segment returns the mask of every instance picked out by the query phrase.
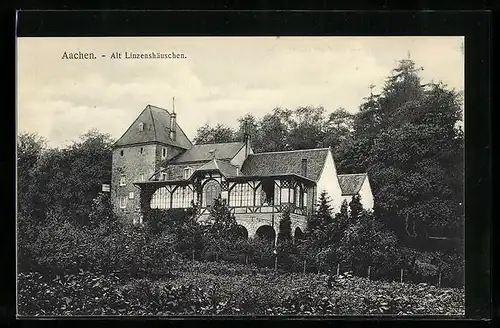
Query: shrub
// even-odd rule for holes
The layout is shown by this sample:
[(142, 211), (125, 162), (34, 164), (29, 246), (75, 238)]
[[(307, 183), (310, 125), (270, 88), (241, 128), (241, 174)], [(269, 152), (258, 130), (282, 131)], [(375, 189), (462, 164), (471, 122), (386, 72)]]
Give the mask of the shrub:
[[(147, 230), (140, 227), (100, 224), (93, 228), (76, 226), (66, 221), (56, 220), (50, 220), (49, 222), (36, 228), (28, 226), (31, 230), (27, 229), (25, 222), (20, 222), (24, 225), (19, 255), (21, 259), (19, 269), (24, 272), (32, 270), (46, 271), (59, 274), (75, 274), (82, 270), (100, 273), (114, 273), (124, 276), (144, 276), (148, 274), (165, 274), (180, 261), (180, 256), (175, 252), (176, 242), (175, 236), (168, 232), (154, 235)], [(27, 236), (32, 236), (33, 240), (28, 240)]]
[(168, 280), (152, 280), (148, 278), (133, 279), (128, 281), (114, 274), (97, 274), (81, 271), (76, 274), (55, 275), (35, 273), (20, 273), (18, 281), (19, 315), (157, 315), (161, 316), (178, 315), (329, 315), (364, 315), (385, 314), (400, 315), (423, 314), (441, 314), (464, 315), (464, 289), (437, 288), (426, 284), (416, 284), (381, 282), (355, 277), (347, 273), (340, 275), (333, 283), (332, 288), (328, 288), (323, 275), (285, 273), (249, 266), (220, 263), (209, 263), (191, 262), (184, 270), (177, 269)]

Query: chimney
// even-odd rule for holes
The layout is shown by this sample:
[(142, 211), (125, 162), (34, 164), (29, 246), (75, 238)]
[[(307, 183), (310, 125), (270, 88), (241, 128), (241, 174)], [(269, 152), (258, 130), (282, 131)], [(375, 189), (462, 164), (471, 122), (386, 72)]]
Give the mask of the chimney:
[(307, 176), (307, 159), (302, 159), (301, 166), (301, 175), (305, 177)]
[(247, 158), (249, 154), (250, 142), (250, 136), (248, 130), (248, 124), (245, 120), (244, 127), (244, 135), (245, 153), (245, 159)]
[(176, 140), (176, 120), (175, 105), (174, 100), (175, 102), (175, 96), (173, 99), (173, 108), (172, 112), (170, 116), (170, 139), (174, 141)]

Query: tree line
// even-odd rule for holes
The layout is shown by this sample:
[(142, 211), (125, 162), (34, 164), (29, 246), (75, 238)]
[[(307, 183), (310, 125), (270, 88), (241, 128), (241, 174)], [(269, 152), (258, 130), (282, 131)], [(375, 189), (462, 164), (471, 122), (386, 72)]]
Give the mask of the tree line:
[(197, 144), (241, 141), (246, 130), (250, 136), (254, 152), (275, 151), (331, 147), (339, 173), (368, 172), (375, 199), (375, 211), (378, 217), (392, 229), (401, 240), (410, 246), (424, 248), (428, 242), (428, 237), (443, 237), (460, 240), (463, 236), (464, 208), (463, 203), (464, 187), (464, 136), (461, 126), (463, 101), (461, 92), (451, 89), (439, 82), (423, 84), (419, 75), (420, 70), (412, 60), (401, 60), (387, 79), (379, 95), (371, 93), (364, 99), (357, 113), (351, 114), (342, 107), (328, 114), (323, 107), (300, 107), (294, 110), (278, 108), (260, 118), (248, 114), (239, 118), (239, 126), (236, 130), (222, 124), (200, 126), (194, 139)]

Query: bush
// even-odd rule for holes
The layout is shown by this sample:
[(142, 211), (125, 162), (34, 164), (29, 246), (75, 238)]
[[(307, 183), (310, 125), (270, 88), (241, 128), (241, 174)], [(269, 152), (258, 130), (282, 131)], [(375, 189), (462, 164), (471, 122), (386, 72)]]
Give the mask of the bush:
[(76, 274), (57, 275), (44, 273), (43, 275), (37, 272), (25, 273), (18, 274), (18, 314), (22, 316), (45, 315), (91, 315), (114, 314), (125, 314), (127, 307), (127, 300), (115, 290), (121, 281), (116, 275), (96, 275), (82, 270)]
[(255, 267), (222, 263), (208, 263), (192, 262), (183, 270), (177, 269), (168, 280), (153, 280), (145, 278), (126, 280), (114, 274), (100, 275), (82, 271), (76, 274), (52, 275), (36, 273), (20, 273), (18, 281), (19, 315), (157, 315), (162, 316), (179, 315), (361, 315), (390, 314), (394, 315), (433, 314), (464, 315), (464, 289), (437, 288), (426, 284), (416, 284), (381, 282), (355, 277), (347, 273), (340, 275), (333, 283), (332, 288), (328, 288), (323, 275), (283, 273)]
[[(101, 224), (94, 228), (80, 227), (66, 221), (52, 220), (24, 233), (19, 247), (21, 259), (19, 270), (25, 272), (32, 270), (47, 271), (56, 274), (77, 274), (81, 270), (99, 273), (113, 273), (127, 277), (144, 276), (148, 274), (166, 274), (180, 262), (180, 256), (175, 252), (176, 242), (175, 236), (168, 232), (154, 235), (144, 228), (133, 226), (125, 226)], [(28, 232), (35, 240), (27, 240)], [(27, 227), (23, 227), (25, 232)]]

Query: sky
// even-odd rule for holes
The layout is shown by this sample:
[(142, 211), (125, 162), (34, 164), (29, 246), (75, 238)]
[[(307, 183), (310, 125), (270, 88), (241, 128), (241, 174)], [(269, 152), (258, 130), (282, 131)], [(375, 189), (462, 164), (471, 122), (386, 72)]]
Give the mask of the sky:
[[(92, 128), (118, 139), (148, 104), (171, 110), (174, 96), (178, 123), (192, 140), (198, 128), (207, 123), (213, 125), (220, 123), (236, 127), (238, 118), (248, 113), (260, 118), (276, 107), (292, 109), (302, 106), (322, 106), (330, 113), (341, 106), (354, 114), (365, 97), (369, 95), (369, 85), (375, 85), (374, 93), (379, 91), (399, 60), (409, 57), (424, 69), (420, 74), (424, 82), (440, 81), (457, 90), (464, 90), (464, 70), (463, 37), (218, 37), (186, 37), (116, 38), (96, 37), (92, 38), (17, 38), (17, 132), (35, 132), (47, 139), (49, 146), (64, 147)], [(154, 52), (184, 54), (185, 58), (169, 59), (124, 59), (125, 52), (142, 53)], [(95, 53), (96, 59), (86, 60), (62, 59), (64, 53), (78, 52)], [(121, 53), (121, 59), (111, 59), (112, 53)]]

